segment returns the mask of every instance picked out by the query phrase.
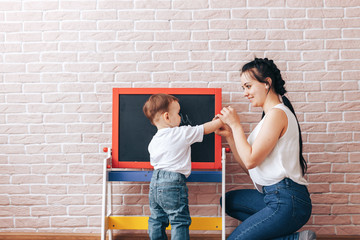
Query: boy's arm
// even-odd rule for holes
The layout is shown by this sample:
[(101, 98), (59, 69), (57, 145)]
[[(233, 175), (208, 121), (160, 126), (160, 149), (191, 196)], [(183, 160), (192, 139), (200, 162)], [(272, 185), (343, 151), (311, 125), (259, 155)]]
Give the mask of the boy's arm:
[(215, 119), (215, 120), (208, 122), (207, 122), (203, 124), (204, 128), (204, 135), (209, 134), (213, 132), (219, 128), (223, 125), (223, 122), (219, 119)]

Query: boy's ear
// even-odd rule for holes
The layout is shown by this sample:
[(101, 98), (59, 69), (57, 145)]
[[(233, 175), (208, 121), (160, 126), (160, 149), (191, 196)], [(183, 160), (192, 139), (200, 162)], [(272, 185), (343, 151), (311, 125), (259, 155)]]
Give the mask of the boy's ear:
[(165, 112), (162, 114), (163, 120), (168, 121), (169, 119), (169, 113), (167, 112)]

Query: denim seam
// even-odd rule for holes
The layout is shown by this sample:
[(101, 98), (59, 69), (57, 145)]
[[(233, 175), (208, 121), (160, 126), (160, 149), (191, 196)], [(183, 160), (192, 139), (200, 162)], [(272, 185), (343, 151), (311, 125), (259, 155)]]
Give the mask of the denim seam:
[(279, 205), (280, 200), (279, 202), (280, 199), (278, 199), (277, 208), (272, 214), (265, 219), (264, 219), (255, 225), (253, 225), (253, 226), (249, 228), (241, 234), (235, 237), (235, 240), (241, 239), (238, 237), (242, 237), (241, 236), (257, 226), (262, 223), (266, 221), (278, 212), (279, 208), (280, 203)]

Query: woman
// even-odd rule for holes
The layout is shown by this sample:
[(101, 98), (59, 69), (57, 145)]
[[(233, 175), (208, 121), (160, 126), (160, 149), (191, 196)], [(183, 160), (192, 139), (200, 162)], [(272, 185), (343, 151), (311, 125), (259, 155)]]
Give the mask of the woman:
[(263, 117), (247, 139), (241, 124), (240, 118), (232, 107), (224, 107), (218, 116), (226, 125), (220, 129), (216, 133), (226, 138), (236, 160), (251, 178), (257, 190), (253, 189), (234, 190), (226, 193), (226, 213), (242, 222), (227, 239), (247, 240), (266, 239), (317, 239), (313, 231), (307, 231), (297, 232), (310, 218), (312, 207), (311, 201), (304, 177), (308, 166), (302, 155), (302, 141), (300, 127), (293, 108), (289, 100), (284, 96), (286, 92), (280, 71), (272, 60), (255, 58), (255, 60), (244, 65), (240, 77), (245, 97), (249, 99), (253, 107), (261, 107), (263, 111)]

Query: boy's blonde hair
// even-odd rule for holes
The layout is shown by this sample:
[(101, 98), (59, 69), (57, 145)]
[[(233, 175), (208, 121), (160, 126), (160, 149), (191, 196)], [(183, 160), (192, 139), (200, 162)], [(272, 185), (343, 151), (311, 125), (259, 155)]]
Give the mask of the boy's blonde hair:
[(143, 107), (143, 111), (145, 115), (150, 121), (155, 126), (154, 122), (155, 118), (159, 112), (161, 114), (168, 111), (170, 103), (174, 101), (179, 101), (178, 98), (168, 94), (158, 93), (160, 94), (155, 94), (151, 96), (150, 97), (145, 103)]

